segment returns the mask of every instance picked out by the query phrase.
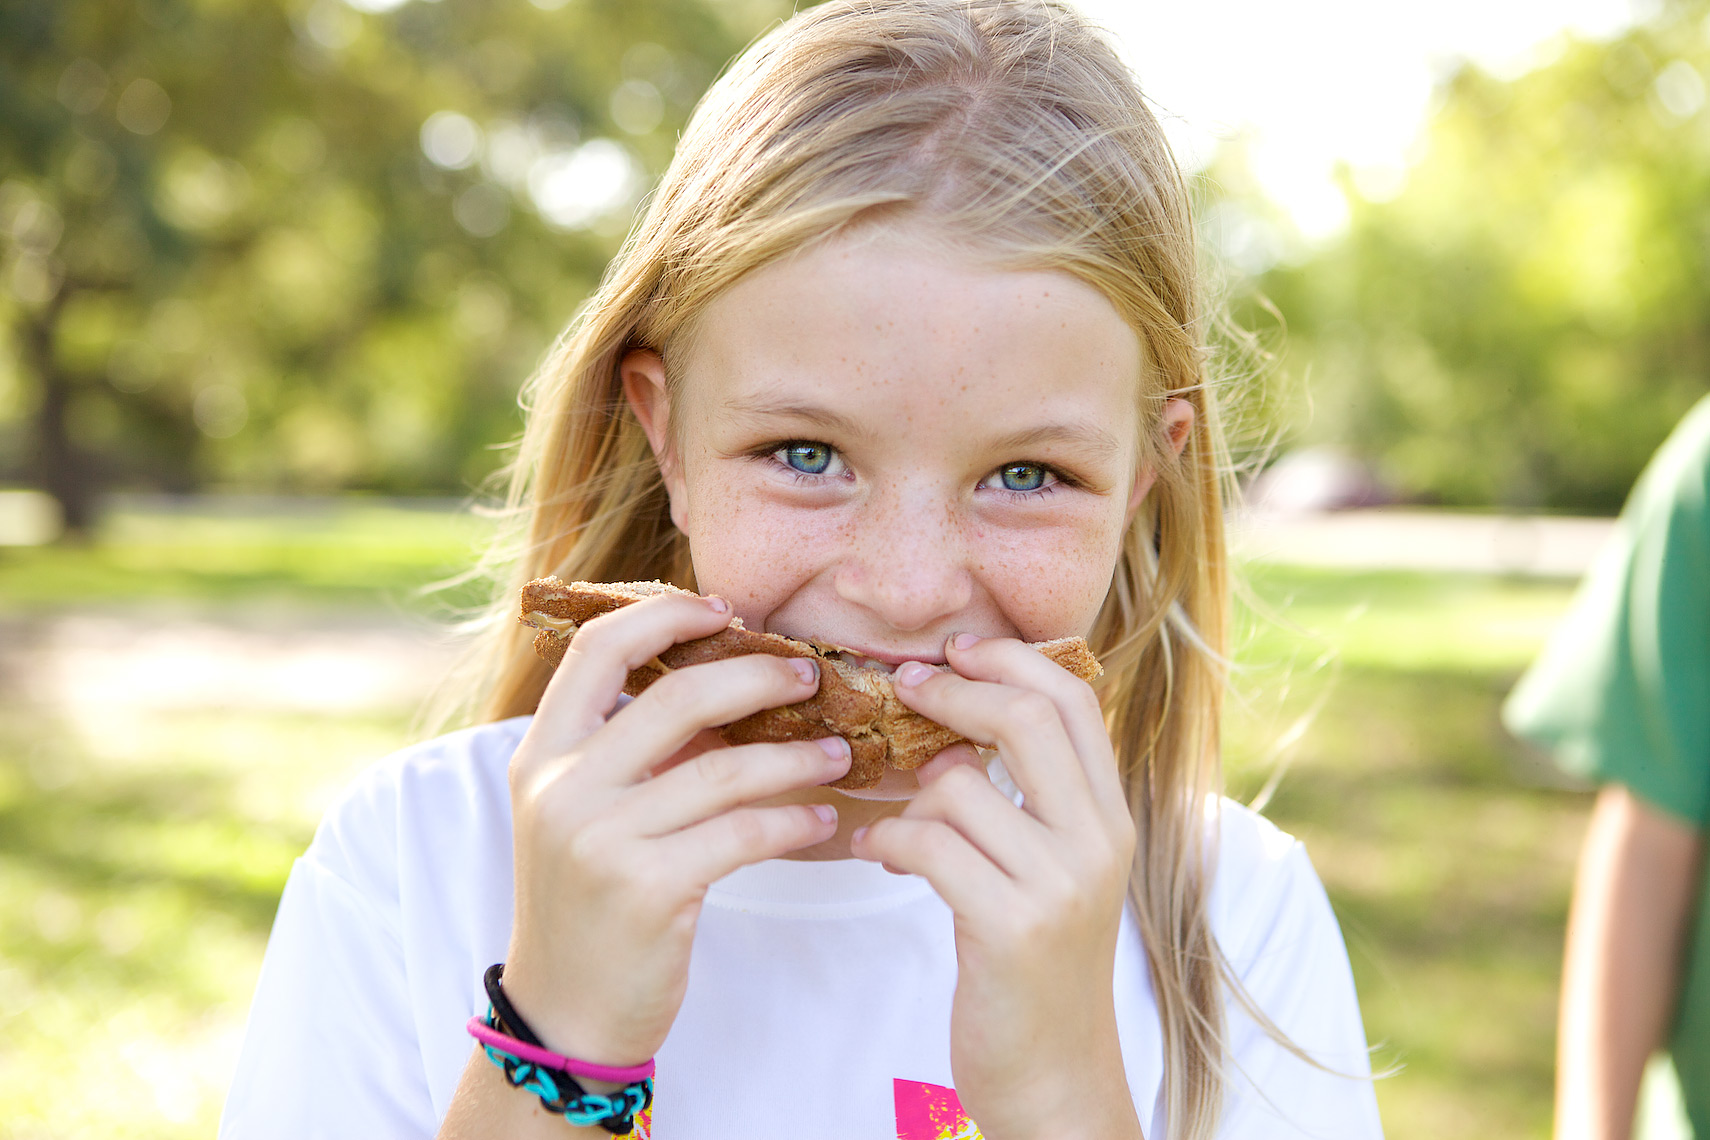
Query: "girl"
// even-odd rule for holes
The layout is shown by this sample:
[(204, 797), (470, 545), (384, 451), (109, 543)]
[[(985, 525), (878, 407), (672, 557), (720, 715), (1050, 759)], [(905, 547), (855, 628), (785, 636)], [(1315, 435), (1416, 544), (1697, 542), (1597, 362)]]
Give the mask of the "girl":
[[(1066, 8), (1028, 0), (841, 0), (799, 15), (752, 48), (703, 100), (651, 205), (592, 302), (539, 373), (511, 492), (530, 529), (495, 613), (483, 725), (406, 751), (367, 773), (329, 815), (287, 883), (222, 1130), (228, 1136), (599, 1136), (628, 1127), (665, 1138), (1378, 1136), (1379, 1128), (1347, 957), (1321, 888), (1298, 844), (1215, 793), (1228, 604), (1220, 490), (1224, 465), (1186, 195), (1155, 120), (1109, 46)], [(813, 693), (816, 663), (750, 656), (679, 670), (625, 705), (623, 677), (670, 645), (716, 632), (736, 616), (752, 627), (837, 645), (894, 670), (900, 700), (972, 739), (996, 744), (991, 766), (965, 745), (861, 794), (829, 790), (850, 762), (843, 740), (720, 748), (712, 727)], [(551, 572), (569, 580), (669, 579), (709, 597), (656, 597), (587, 624), (550, 678), (512, 616), (517, 584)], [(593, 1095), (560, 1120), (565, 1086), (530, 1082), (522, 1046), (475, 1049), (464, 1031), (532, 1035)], [(1087, 635), (1107, 668), (1095, 692), (1024, 644)], [(649, 1102), (643, 1066), (657, 1055), (657, 1102)]]

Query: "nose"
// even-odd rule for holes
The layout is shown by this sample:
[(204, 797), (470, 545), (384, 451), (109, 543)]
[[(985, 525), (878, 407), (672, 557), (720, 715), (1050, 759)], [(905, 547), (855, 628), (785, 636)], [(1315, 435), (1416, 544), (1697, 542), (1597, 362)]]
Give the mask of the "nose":
[(893, 488), (869, 498), (859, 509), (850, 537), (851, 541), (834, 579), (839, 596), (868, 610), (888, 627), (901, 632), (919, 631), (966, 610), (973, 596), (973, 575), (968, 563), (968, 548), (954, 501), (947, 495), (924, 488)]

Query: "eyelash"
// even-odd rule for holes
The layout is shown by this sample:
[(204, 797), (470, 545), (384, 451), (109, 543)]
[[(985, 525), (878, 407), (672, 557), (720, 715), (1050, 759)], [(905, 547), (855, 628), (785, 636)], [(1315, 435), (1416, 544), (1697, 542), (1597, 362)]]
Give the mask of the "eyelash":
[[(1018, 491), (1000, 486), (987, 489), (1012, 502), (1036, 502), (1057, 492), (1059, 489), (1070, 485), (1069, 481), (1060, 471), (1043, 464), (1027, 464), (1041, 467), (1055, 481), (1029, 491)], [(1005, 467), (1013, 465), (1005, 463)]]
[[(1018, 460), (1003, 464), (993, 470), (993, 475), (1010, 466), (1023, 465), (1040, 467), (1054, 481), (1034, 490), (1017, 491), (1002, 487), (988, 488), (1012, 502), (1037, 501), (1063, 488), (1074, 488), (1081, 485), (1077, 479), (1060, 469), (1051, 465), (1027, 460)], [(836, 449), (814, 440), (791, 439), (761, 446), (749, 453), (751, 457), (769, 462), (773, 468), (787, 474), (797, 483), (816, 483), (836, 476), (800, 471), (777, 457), (781, 451), (798, 446), (813, 446), (826, 447), (835, 456), (841, 456)]]
[(823, 473), (803, 472), (778, 458), (779, 453), (794, 447), (803, 446), (826, 447), (835, 457), (838, 453), (835, 448), (811, 440), (791, 439), (761, 446), (750, 453), (750, 457), (767, 462), (771, 467), (789, 476), (797, 483), (818, 483), (828, 478), (836, 478)]

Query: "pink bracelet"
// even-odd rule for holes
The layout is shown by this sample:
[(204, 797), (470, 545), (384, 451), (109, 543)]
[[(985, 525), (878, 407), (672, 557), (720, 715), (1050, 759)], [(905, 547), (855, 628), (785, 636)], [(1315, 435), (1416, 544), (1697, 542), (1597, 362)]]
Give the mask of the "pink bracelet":
[(578, 1076), (620, 1084), (629, 1084), (653, 1077), (656, 1063), (652, 1058), (639, 1065), (623, 1067), (608, 1066), (578, 1060), (529, 1045), (489, 1027), (481, 1016), (477, 1015), (469, 1019), (466, 1026), (468, 1034), (482, 1043), (509, 1053), (522, 1060), (550, 1069), (559, 1070)]

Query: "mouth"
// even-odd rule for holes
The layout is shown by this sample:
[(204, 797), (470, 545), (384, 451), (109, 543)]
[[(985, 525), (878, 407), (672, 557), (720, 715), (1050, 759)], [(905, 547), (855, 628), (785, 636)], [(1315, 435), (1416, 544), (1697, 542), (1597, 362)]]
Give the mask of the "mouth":
[(938, 650), (915, 653), (866, 650), (835, 644), (826, 645), (822, 645), (822, 655), (852, 666), (871, 669), (886, 674), (893, 674), (902, 663), (916, 661), (942, 668), (946, 663)]
[(830, 655), (846, 664), (861, 668), (869, 668), (885, 674), (893, 674), (898, 666), (889, 662), (866, 656), (847, 650), (839, 650)]

